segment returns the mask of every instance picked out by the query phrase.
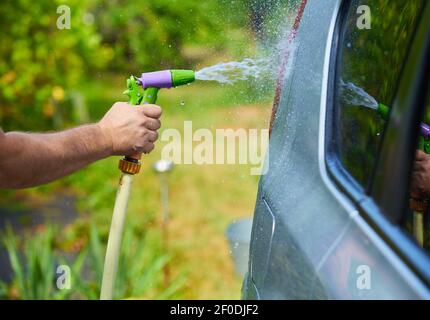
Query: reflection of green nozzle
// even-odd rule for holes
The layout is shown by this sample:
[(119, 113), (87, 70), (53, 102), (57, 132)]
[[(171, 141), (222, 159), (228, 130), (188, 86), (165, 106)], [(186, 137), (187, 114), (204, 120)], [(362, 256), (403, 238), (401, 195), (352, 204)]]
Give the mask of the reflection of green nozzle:
[(381, 103), (379, 103), (377, 110), (377, 112), (382, 119), (386, 121), (387, 121), (389, 114), (389, 108), (385, 105)]
[(172, 81), (173, 86), (175, 87), (187, 84), (193, 82), (195, 79), (195, 75), (194, 71), (190, 70), (169, 70), (171, 71)]

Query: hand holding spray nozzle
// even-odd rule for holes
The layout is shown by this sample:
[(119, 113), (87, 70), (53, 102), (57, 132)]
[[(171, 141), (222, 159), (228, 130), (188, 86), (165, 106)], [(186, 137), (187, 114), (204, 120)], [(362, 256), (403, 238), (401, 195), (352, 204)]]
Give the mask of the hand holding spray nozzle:
[[(124, 157), (119, 163), (119, 168), (123, 173), (121, 177), (116, 197), (106, 253), (103, 275), (100, 299), (106, 300), (113, 298), (117, 268), (124, 225), (126, 212), (130, 193), (133, 175), (140, 171), (141, 163), (140, 164), (141, 152), (133, 155)], [(159, 89), (176, 87), (190, 83), (195, 80), (195, 75), (194, 71), (188, 70), (166, 70), (154, 72), (144, 73), (139, 78), (132, 76), (127, 80), (127, 90), (123, 92), (129, 97), (129, 103), (134, 105), (147, 104), (152, 104), (156, 102)]]
[[(164, 88), (170, 88), (192, 83), (195, 79), (195, 73), (191, 70), (165, 70), (153, 72), (143, 73), (140, 78), (132, 76), (127, 80), (127, 89), (123, 93), (129, 97), (129, 103), (134, 105), (147, 104), (152, 104), (156, 102), (159, 89)], [(128, 156), (120, 160), (119, 167), (122, 172), (130, 174), (135, 174), (139, 172), (141, 165), (139, 161), (141, 157), (141, 153), (139, 153), (134, 155)]]

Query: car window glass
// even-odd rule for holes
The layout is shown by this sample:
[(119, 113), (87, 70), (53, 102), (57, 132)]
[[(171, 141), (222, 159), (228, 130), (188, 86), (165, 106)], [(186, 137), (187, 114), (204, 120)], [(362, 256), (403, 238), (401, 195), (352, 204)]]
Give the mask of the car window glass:
[[(336, 131), (336, 147), (340, 161), (349, 173), (365, 189), (369, 186), (383, 134), (383, 128), (389, 114), (389, 107), (393, 100), (411, 39), (423, 1), (398, 0), (400, 1), (380, 0), (359, 1), (353, 1), (341, 32), (340, 47), (337, 61), (335, 106)], [(371, 25), (365, 25), (364, 15), (358, 13), (364, 4), (368, 10)]]

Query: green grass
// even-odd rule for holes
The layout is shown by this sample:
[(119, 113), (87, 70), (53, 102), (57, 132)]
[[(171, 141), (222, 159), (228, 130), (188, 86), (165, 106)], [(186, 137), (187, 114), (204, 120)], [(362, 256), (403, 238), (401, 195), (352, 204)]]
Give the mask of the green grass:
[[(164, 143), (158, 142), (155, 151), (143, 158), (143, 169), (135, 179), (128, 211), (127, 224), (135, 235), (145, 235), (145, 245), (139, 243), (139, 236), (134, 236), (133, 244), (122, 247), (124, 251), (130, 251), (128, 265), (137, 265), (131, 274), (125, 274), (123, 278), (124, 287), (118, 290), (122, 296), (138, 298), (166, 298), (179, 297), (187, 299), (236, 299), (240, 297), (241, 279), (235, 274), (224, 234), (228, 224), (239, 218), (252, 215), (257, 189), (258, 177), (249, 175), (249, 165), (177, 165), (169, 177), (171, 219), (168, 227), (169, 241), (164, 244), (161, 228), (158, 178), (151, 168), (152, 164), (160, 158), (160, 150)], [(193, 120), (193, 128), (264, 128), (268, 128), (271, 94), (255, 94), (249, 85), (222, 86), (211, 83), (196, 83), (190, 86), (160, 91), (158, 103), (163, 107), (162, 126), (161, 131), (167, 128), (175, 128), (181, 131), (185, 120)], [(55, 190), (66, 187), (78, 196), (78, 206), (81, 216), (68, 230), (67, 237), (63, 237), (62, 247), (67, 247), (83, 241), (83, 248), (90, 245), (90, 225), (95, 224), (100, 234), (100, 242), (106, 243), (117, 185), (120, 173), (117, 168), (118, 158), (113, 157), (98, 162), (56, 183), (24, 192), (35, 197), (47, 194), (55, 194)], [(92, 119), (98, 119), (115, 101), (124, 99), (121, 93), (124, 89), (125, 77), (106, 75), (84, 85), (81, 89), (86, 98)], [(131, 282), (141, 279), (146, 274), (144, 286), (154, 283), (150, 290), (133, 289)], [(169, 280), (161, 284), (158, 276), (161, 270), (169, 272)], [(155, 261), (151, 270), (145, 270), (149, 265), (142, 261)]]
[[(64, 243), (64, 233), (57, 227), (40, 228), (35, 234), (18, 237), (10, 228), (1, 236), (9, 256), (14, 275), (12, 284), (0, 283), (0, 297), (29, 300), (54, 299), (98, 299), (100, 293), (101, 277), (103, 270), (103, 263), (106, 246), (95, 224), (88, 225), (86, 244), (75, 253), (72, 258), (65, 259), (66, 252), (60, 243)], [(123, 246), (129, 249), (121, 251), (120, 259), (121, 263), (118, 271), (114, 298), (135, 297), (144, 297), (152, 299), (158, 299), (181, 298), (186, 277), (182, 274), (166, 284), (163, 271), (170, 260), (169, 255), (160, 247), (160, 241), (155, 241), (133, 225), (129, 224), (123, 237)], [(65, 275), (64, 268), (58, 272), (54, 267), (67, 265), (70, 269), (69, 288), (61, 290), (57, 286), (58, 276)], [(64, 285), (65, 281), (58, 282)]]

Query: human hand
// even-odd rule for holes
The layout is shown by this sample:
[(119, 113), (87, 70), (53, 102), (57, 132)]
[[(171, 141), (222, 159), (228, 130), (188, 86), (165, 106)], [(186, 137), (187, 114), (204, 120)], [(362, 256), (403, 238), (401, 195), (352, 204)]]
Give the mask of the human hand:
[(411, 179), (411, 191), (412, 197), (420, 199), (430, 198), (430, 155), (429, 155), (418, 149), (415, 155), (415, 159), (413, 165)]
[(111, 154), (128, 156), (138, 153), (150, 153), (154, 148), (154, 143), (158, 138), (157, 130), (160, 128), (161, 124), (159, 119), (161, 115), (162, 111), (159, 106), (150, 104), (134, 106), (123, 102), (116, 102), (98, 123), (107, 143), (111, 149)]

